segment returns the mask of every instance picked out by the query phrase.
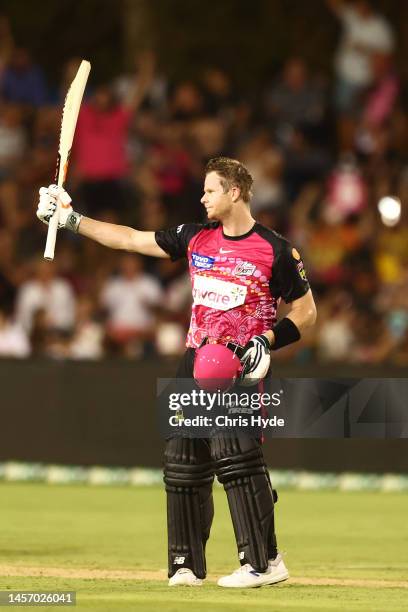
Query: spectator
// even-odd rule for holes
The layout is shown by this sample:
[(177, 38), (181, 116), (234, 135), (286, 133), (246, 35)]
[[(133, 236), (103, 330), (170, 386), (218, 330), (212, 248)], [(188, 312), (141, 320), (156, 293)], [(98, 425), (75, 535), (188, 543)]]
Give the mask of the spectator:
[(164, 227), (168, 224), (167, 220), (166, 209), (160, 199), (156, 198), (144, 198), (141, 203), (139, 211), (139, 215), (137, 227), (145, 231), (157, 231)]
[[(149, 188), (149, 183), (155, 185), (156, 194), (163, 202), (168, 211), (170, 219), (173, 219), (173, 223), (182, 210), (190, 210), (196, 203), (186, 196), (190, 182), (193, 164), (193, 154), (185, 145), (183, 137), (184, 129), (180, 124), (164, 124), (160, 130), (160, 137), (151, 146), (146, 157), (146, 161), (142, 165), (138, 174), (139, 180), (141, 175), (145, 185)], [(140, 182), (141, 187), (145, 186)]]
[(1, 109), (0, 122), (0, 180), (13, 175), (17, 165), (22, 159), (25, 152), (27, 142), (26, 135), (22, 122), (23, 118), (21, 110), (17, 105), (11, 104), (3, 104)]
[(387, 292), (389, 287), (398, 285), (402, 286), (406, 277), (408, 266), (408, 221), (406, 213), (398, 225), (392, 227), (388, 227), (379, 222), (376, 229), (375, 252), (375, 256), (374, 260), (377, 274), (385, 292)]
[(11, 58), (14, 48), (14, 41), (10, 25), (8, 18), (4, 15), (0, 15), (0, 81), (4, 70)]
[(0, 308), (4, 308), (9, 312), (13, 311), (19, 278), (19, 273), (15, 264), (14, 253), (14, 246), (13, 236), (11, 232), (4, 229), (0, 230)]
[[(85, 201), (77, 207), (107, 222), (123, 223), (149, 231), (202, 219), (202, 167), (207, 158), (221, 153), (244, 160), (255, 178), (253, 205), (257, 220), (288, 236), (305, 256), (305, 266), (319, 301), (320, 324), (315, 333), (305, 336), (301, 348), (294, 345), (275, 355), (278, 360), (319, 361), (407, 362), (407, 303), (408, 229), (405, 206), (408, 195), (408, 174), (405, 158), (407, 123), (402, 105), (405, 83), (396, 71), (393, 54), (394, 34), (383, 18), (375, 13), (368, 1), (330, 1), (342, 21), (344, 34), (336, 65), (337, 91), (350, 95), (344, 107), (342, 98), (333, 115), (327, 112), (326, 82), (315, 74), (317, 65), (294, 56), (284, 59), (282, 74), (267, 88), (260, 79), (256, 88), (246, 88), (242, 77), (239, 94), (233, 89), (231, 73), (217, 65), (197, 73), (195, 82), (180, 72), (181, 81), (170, 89), (167, 75), (157, 73), (152, 53), (140, 56), (137, 74), (114, 81), (116, 90), (101, 88), (84, 104), (77, 131), (76, 165), (71, 165), (69, 190)], [(98, 358), (113, 352), (130, 357), (145, 354), (147, 348), (168, 356), (181, 350), (182, 329), (188, 322), (188, 291), (183, 262), (176, 265), (165, 259), (150, 265), (143, 273), (141, 261), (122, 263), (120, 275), (111, 277), (117, 265), (116, 252), (64, 232), (59, 234), (57, 251), (58, 273), (42, 272), (31, 278), (29, 261), (43, 252), (46, 228), (37, 223), (33, 214), (39, 186), (53, 180), (61, 110), (33, 99), (16, 102), (0, 99), (0, 310), (17, 314), (31, 340), (31, 355), (58, 358)], [(27, 82), (27, 70), (16, 70), (13, 38), (7, 20), (0, 17), (0, 84), (3, 67), (21, 85)], [(379, 198), (394, 193), (402, 202), (401, 220), (393, 227), (382, 226), (376, 209)], [(80, 62), (74, 58), (67, 64), (59, 96), (62, 100)], [(99, 320), (99, 295), (109, 317)], [(338, 297), (347, 294), (351, 298), (346, 305)], [(6, 316), (6, 327), (13, 326), (11, 314)], [(32, 74), (32, 60), (25, 67)], [(80, 296), (76, 309), (74, 294)]]
[(211, 116), (219, 116), (224, 117), (230, 113), (235, 104), (235, 97), (233, 94), (231, 80), (228, 74), (218, 67), (213, 66), (205, 69), (202, 76), (205, 113)]
[(51, 350), (52, 336), (50, 323), (44, 308), (39, 308), (33, 312), (30, 334), (31, 353), (33, 357), (51, 357)]
[(371, 58), (373, 70), (373, 87), (367, 96), (363, 113), (363, 122), (371, 126), (381, 126), (389, 119), (396, 101), (399, 89), (399, 81), (393, 65), (391, 55), (383, 53), (374, 53)]
[(55, 264), (39, 259), (34, 262), (34, 270), (33, 277), (21, 284), (18, 291), (16, 303), (16, 320), (29, 334), (32, 329), (34, 317), (36, 312), (43, 310), (47, 319), (49, 327), (61, 331), (67, 331), (73, 328), (75, 312), (75, 297), (69, 284), (57, 276)]
[(335, 93), (335, 105), (338, 112), (351, 113), (355, 111), (361, 93), (373, 83), (373, 75), (371, 61), (372, 53), (391, 53), (395, 43), (393, 31), (383, 16), (375, 12), (369, 0), (354, 0), (350, 4), (342, 0), (328, 0), (328, 4), (342, 24), (342, 36), (335, 60), (335, 67), (337, 79)]
[(78, 300), (76, 310), (75, 326), (70, 344), (69, 356), (74, 359), (100, 359), (103, 355), (103, 339), (104, 333), (102, 325), (96, 321), (96, 307), (92, 300), (87, 297), (83, 297)]
[(352, 352), (355, 338), (353, 333), (352, 326), (354, 313), (350, 299), (346, 293), (337, 290), (331, 294), (319, 317), (320, 321), (319, 329), (317, 330), (318, 354), (318, 358), (324, 362), (343, 362), (347, 360)]
[(267, 92), (265, 98), (265, 106), (266, 116), (272, 123), (276, 137), (282, 146), (289, 147), (291, 143), (294, 129), (299, 128), (310, 137), (316, 137), (322, 128), (326, 109), (325, 91), (319, 82), (310, 78), (306, 64), (301, 58), (293, 57), (286, 61), (281, 75), (277, 81)]
[(388, 360), (392, 352), (396, 348), (397, 344), (396, 340), (392, 337), (382, 317), (377, 313), (366, 308), (357, 312), (353, 324), (353, 332), (355, 336), (355, 342), (351, 357), (351, 361), (367, 364), (377, 364)]
[(257, 213), (266, 209), (273, 209), (282, 206), (286, 200), (282, 177), (284, 162), (283, 156), (277, 147), (273, 145), (267, 131), (261, 131), (252, 137), (240, 150), (239, 157), (248, 168), (254, 180), (255, 187), (253, 197), (251, 201), (251, 209)]
[(358, 215), (366, 208), (368, 201), (368, 193), (367, 186), (355, 159), (351, 156), (344, 156), (333, 170), (329, 177), (327, 185), (327, 191), (324, 208), (324, 213), (326, 220), (333, 224), (343, 221), (353, 215)]
[(392, 359), (394, 364), (398, 366), (406, 368), (408, 365), (408, 329), (404, 335), (401, 341), (397, 346), (394, 351), (392, 355)]
[[(157, 58), (153, 51), (144, 51), (143, 56), (144, 62), (149, 63), (152, 77), (149, 81), (141, 108), (153, 110), (157, 116), (162, 117), (166, 114), (168, 99), (168, 84), (166, 76), (156, 69)], [(114, 82), (114, 92), (124, 105), (127, 99), (132, 95), (132, 91), (140, 86), (144, 86), (143, 81), (144, 75), (139, 73), (135, 80), (134, 74), (125, 74), (118, 77)]]
[(0, 307), (0, 357), (11, 357), (24, 358), (29, 356), (30, 352), (30, 347), (28, 338), (22, 327), (12, 322), (10, 317)]
[(380, 154), (384, 157), (390, 147), (390, 122), (399, 92), (399, 81), (392, 64), (392, 59), (390, 55), (381, 53), (374, 53), (371, 58), (373, 67), (374, 80), (373, 85), (368, 91), (363, 102), (360, 120), (356, 132), (356, 149), (361, 153), (367, 155)]
[(204, 108), (204, 102), (202, 94), (196, 85), (190, 81), (185, 81), (176, 86), (171, 97), (170, 106), (171, 119), (174, 121), (189, 121), (202, 116)]
[(152, 310), (160, 304), (162, 297), (162, 291), (156, 279), (143, 271), (142, 259), (138, 256), (132, 255), (123, 255), (120, 260), (119, 274), (108, 280), (102, 288), (100, 299), (101, 305), (107, 312), (107, 335), (112, 349), (129, 356), (140, 353), (142, 345), (147, 341), (152, 341), (154, 337), (154, 328), (155, 318)]
[(226, 127), (226, 123), (221, 118), (211, 117), (207, 116), (192, 121), (189, 131), (189, 135), (192, 139), (196, 156), (204, 160), (220, 155), (224, 149)]
[(77, 175), (81, 182), (80, 193), (85, 209), (92, 215), (113, 207), (123, 211), (129, 206), (129, 185), (126, 179), (129, 171), (129, 160), (127, 154), (127, 140), (131, 121), (142, 101), (152, 78), (152, 66), (149, 57), (141, 56), (139, 69), (135, 85), (125, 103), (121, 103), (116, 100), (112, 88), (106, 85), (97, 88), (91, 101), (82, 105), (77, 126), (74, 153)]
[(45, 104), (48, 98), (48, 94), (42, 69), (38, 65), (34, 64), (28, 50), (24, 48), (16, 48), (12, 55), (8, 64), (5, 68), (1, 80), (1, 94), (6, 101), (9, 102), (29, 107), (38, 107)]

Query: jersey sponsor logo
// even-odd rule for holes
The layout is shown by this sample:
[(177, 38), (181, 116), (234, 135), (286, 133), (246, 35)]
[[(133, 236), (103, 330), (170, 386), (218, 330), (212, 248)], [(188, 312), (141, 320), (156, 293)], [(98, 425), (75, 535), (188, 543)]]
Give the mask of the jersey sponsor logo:
[(232, 274), (238, 276), (249, 276), (253, 275), (256, 270), (256, 266), (255, 265), (248, 262), (241, 262), (236, 265), (236, 266), (233, 271)]
[(193, 294), (194, 304), (206, 306), (213, 309), (225, 311), (244, 304), (247, 292), (247, 287), (234, 283), (206, 277), (198, 275), (194, 276)]
[(194, 267), (204, 269), (210, 269), (214, 266), (215, 258), (210, 256), (200, 255), (199, 253), (193, 252), (192, 253), (192, 263)]
[(307, 282), (307, 278), (305, 268), (304, 270), (304, 265), (302, 261), (298, 261), (300, 262), (296, 265), (300, 278), (301, 276), (301, 279)]

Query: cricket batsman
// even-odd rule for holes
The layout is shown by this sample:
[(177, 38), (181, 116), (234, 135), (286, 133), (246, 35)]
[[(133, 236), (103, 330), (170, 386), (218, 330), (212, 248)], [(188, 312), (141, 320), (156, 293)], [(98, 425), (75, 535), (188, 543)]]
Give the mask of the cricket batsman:
[[(70, 197), (64, 189), (53, 185), (41, 188), (37, 217), (47, 224), (59, 205), (59, 226), (92, 239), (108, 247), (173, 260), (183, 257), (188, 259), (193, 295), (191, 322), (187, 337), (187, 348), (178, 369), (177, 378), (192, 378), (201, 364), (200, 351), (206, 350), (206, 358), (222, 346), (228, 351), (232, 346), (240, 349), (240, 359), (244, 366), (241, 384), (252, 385), (266, 377), (270, 370), (271, 352), (298, 341), (305, 329), (315, 323), (316, 308), (300, 255), (282, 236), (256, 222), (250, 211), (252, 178), (245, 166), (235, 159), (220, 157), (208, 161), (205, 171), (204, 193), (201, 200), (210, 222), (203, 224), (189, 223), (163, 231), (141, 231), (88, 218), (73, 210)], [(222, 587), (257, 587), (285, 581), (289, 575), (277, 545), (274, 521), (275, 493), (272, 489), (259, 438), (238, 435), (234, 437), (195, 438), (173, 437), (166, 440), (164, 471), (167, 499), (169, 586), (200, 586), (206, 576), (205, 550), (214, 514), (212, 491), (214, 474), (223, 485), (227, 496), (237, 545), (240, 567), (231, 574), (220, 578), (217, 584)], [(277, 307), (282, 298), (290, 309), (286, 316), (277, 323)]]

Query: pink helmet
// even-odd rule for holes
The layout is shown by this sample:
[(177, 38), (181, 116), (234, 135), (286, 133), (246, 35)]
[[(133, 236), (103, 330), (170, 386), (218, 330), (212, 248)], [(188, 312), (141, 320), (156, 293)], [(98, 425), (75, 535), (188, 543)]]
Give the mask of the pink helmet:
[(232, 350), (221, 344), (205, 344), (196, 350), (193, 376), (198, 386), (202, 389), (208, 391), (226, 391), (232, 387), (241, 371), (241, 363), (238, 357)]

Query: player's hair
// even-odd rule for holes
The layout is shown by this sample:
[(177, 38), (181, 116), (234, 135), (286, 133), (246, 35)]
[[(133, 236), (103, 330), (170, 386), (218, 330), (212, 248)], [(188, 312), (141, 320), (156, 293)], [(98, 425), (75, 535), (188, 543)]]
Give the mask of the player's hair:
[(217, 158), (210, 159), (206, 166), (205, 171), (206, 176), (211, 172), (215, 172), (218, 174), (225, 193), (234, 186), (238, 187), (240, 189), (241, 199), (248, 204), (252, 196), (251, 188), (253, 183), (253, 179), (246, 167), (242, 163), (237, 160), (226, 157), (215, 157)]

